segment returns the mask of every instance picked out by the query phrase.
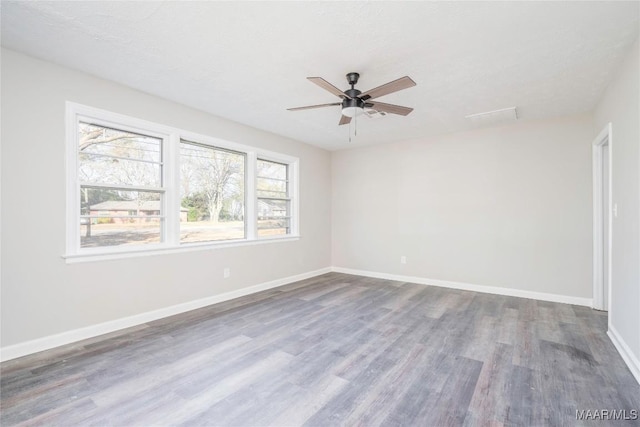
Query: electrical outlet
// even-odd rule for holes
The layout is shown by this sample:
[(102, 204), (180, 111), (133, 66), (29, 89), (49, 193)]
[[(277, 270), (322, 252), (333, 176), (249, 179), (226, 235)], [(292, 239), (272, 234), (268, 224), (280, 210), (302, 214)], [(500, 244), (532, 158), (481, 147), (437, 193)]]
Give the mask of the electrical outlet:
[(400, 263), (403, 264), (407, 264), (407, 260), (406, 256), (401, 256), (400, 259)]
[(229, 278), (230, 276), (230, 268), (226, 267), (228, 268), (224, 268), (223, 273), (223, 277), (225, 278)]

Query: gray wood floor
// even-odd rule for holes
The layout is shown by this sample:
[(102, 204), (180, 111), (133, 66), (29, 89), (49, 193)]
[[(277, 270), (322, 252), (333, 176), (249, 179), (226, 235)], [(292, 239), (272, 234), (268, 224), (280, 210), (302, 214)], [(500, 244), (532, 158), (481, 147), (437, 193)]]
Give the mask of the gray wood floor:
[(640, 410), (640, 388), (606, 336), (606, 315), (584, 307), (491, 295), (333, 273), (289, 285), (1, 364), (1, 425), (95, 425), (99, 426), (198, 425), (246, 426), (269, 425), (348, 426), (541, 425), (576, 425), (576, 410)]

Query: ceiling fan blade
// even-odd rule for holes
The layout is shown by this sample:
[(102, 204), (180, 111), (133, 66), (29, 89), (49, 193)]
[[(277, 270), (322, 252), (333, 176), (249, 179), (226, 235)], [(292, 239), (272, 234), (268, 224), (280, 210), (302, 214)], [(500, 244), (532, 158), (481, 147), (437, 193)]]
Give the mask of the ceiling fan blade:
[(349, 124), (351, 120), (351, 117), (346, 117), (348, 116), (341, 115), (341, 118), (339, 122), (339, 125)]
[(412, 108), (379, 102), (367, 102), (367, 106), (370, 105), (372, 106), (370, 107), (376, 110), (394, 114), (406, 116), (414, 110)]
[(289, 111), (295, 111), (311, 109), (326, 107), (333, 106), (338, 106), (342, 104), (339, 102), (335, 103), (323, 104), (307, 106), (291, 108), (287, 109)]
[(339, 97), (351, 99), (351, 97), (346, 94), (342, 91), (327, 81), (320, 77), (307, 77), (307, 79), (324, 89)]
[(410, 77), (406, 76), (362, 93), (359, 97), (363, 100), (367, 101), (366, 100), (375, 98), (408, 88), (417, 85)]

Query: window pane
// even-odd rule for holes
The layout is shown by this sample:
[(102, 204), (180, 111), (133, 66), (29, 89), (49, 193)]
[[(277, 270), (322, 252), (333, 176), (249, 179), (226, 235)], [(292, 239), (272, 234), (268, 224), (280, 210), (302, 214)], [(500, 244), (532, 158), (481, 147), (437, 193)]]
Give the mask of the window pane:
[(82, 248), (157, 243), (161, 241), (161, 193), (130, 191), (122, 191), (110, 189), (97, 189), (83, 187), (80, 192), (81, 202), (80, 234)]
[(95, 154), (81, 152), (79, 155), (79, 178), (81, 182), (104, 184), (120, 185), (161, 187), (161, 165), (157, 164), (125, 159), (118, 159)]
[(282, 234), (289, 234), (290, 218), (289, 210), (290, 202), (287, 200), (258, 199), (258, 235), (262, 236)]
[(270, 178), (283, 180), (287, 180), (287, 165), (279, 163), (258, 159), (257, 162), (257, 176), (260, 177)]
[(79, 125), (79, 152), (107, 155), (156, 162), (161, 162), (161, 139), (132, 133), (91, 124), (81, 122)]
[(288, 196), (287, 191), (287, 181), (274, 180), (267, 178), (257, 178), (257, 193), (258, 197), (264, 197), (285, 198)]
[(180, 179), (181, 189), (180, 238), (182, 243), (236, 239), (245, 239), (245, 224), (244, 220), (245, 198), (245, 155), (238, 153), (182, 141), (180, 145)]
[(257, 160), (257, 193), (258, 197), (267, 197), (284, 198), (288, 197), (287, 165), (263, 160)]
[(258, 236), (265, 236), (287, 234), (289, 233), (289, 219), (282, 219), (280, 220), (258, 220)]
[(161, 139), (137, 134), (81, 122), (79, 126), (79, 166), (78, 175), (81, 182), (120, 185), (161, 187), (162, 182), (161, 149)]

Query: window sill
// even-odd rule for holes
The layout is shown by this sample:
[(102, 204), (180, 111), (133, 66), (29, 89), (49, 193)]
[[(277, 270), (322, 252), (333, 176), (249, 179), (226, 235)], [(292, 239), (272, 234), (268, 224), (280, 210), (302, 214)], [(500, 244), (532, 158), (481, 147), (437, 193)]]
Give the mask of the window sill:
[(62, 256), (67, 264), (90, 262), (152, 256), (158, 255), (189, 252), (221, 249), (235, 247), (260, 245), (272, 243), (296, 241), (300, 239), (300, 235), (288, 235), (286, 236), (256, 239), (252, 240), (232, 241), (212, 243), (210, 242), (187, 244), (179, 246), (165, 247), (158, 247), (141, 249), (117, 250), (110, 250), (107, 252), (74, 254), (66, 254)]

